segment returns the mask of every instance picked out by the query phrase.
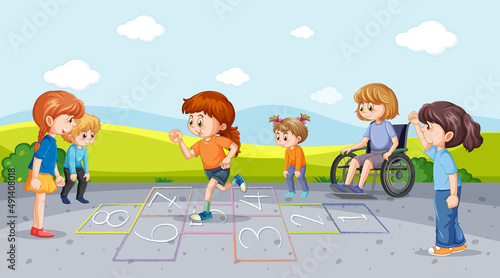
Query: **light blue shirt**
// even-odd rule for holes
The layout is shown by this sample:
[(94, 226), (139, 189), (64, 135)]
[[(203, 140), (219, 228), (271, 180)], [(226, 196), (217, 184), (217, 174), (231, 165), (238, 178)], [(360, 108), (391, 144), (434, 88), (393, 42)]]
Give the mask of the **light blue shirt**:
[(87, 150), (84, 146), (80, 149), (74, 144), (72, 144), (68, 149), (65, 160), (64, 167), (69, 169), (70, 170), (70, 174), (76, 174), (76, 168), (82, 168), (82, 161), (83, 163), (83, 167), (85, 171), (85, 173), (89, 173), (88, 164), (88, 154)]
[(458, 173), (456, 165), (449, 151), (445, 148), (437, 152), (437, 146), (432, 146), (424, 152), (434, 161), (433, 169), (434, 185), (434, 190), (450, 190), (450, 187), (448, 175), (451, 175), (457, 173), (457, 185), (460, 186), (463, 184), (458, 176)]
[(390, 122), (383, 120), (380, 124), (376, 124), (376, 122), (370, 124), (365, 133), (364, 136), (370, 139), (370, 149), (375, 151), (388, 150), (392, 147), (392, 143), (391, 138), (397, 135), (394, 128)]

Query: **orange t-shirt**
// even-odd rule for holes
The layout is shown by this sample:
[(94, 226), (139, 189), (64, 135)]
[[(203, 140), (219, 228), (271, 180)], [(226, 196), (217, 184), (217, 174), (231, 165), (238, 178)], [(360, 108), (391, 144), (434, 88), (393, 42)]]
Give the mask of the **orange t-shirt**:
[(306, 163), (304, 153), (302, 149), (299, 145), (295, 145), (294, 149), (287, 148), (285, 154), (285, 170), (288, 170), (289, 165), (290, 166), (296, 166), (296, 171), (300, 171), (301, 167), (306, 165)]
[(229, 148), (233, 141), (225, 137), (221, 136), (212, 136), (209, 142), (203, 139), (195, 143), (191, 148), (195, 153), (196, 157), (200, 155), (202, 160), (204, 169), (212, 169), (220, 167), (220, 164), (226, 155), (223, 148), (229, 149)]

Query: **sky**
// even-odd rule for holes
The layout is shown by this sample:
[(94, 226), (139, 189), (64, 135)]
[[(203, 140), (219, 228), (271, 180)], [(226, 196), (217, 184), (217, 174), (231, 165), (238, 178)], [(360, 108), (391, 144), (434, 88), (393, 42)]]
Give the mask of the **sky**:
[[(393, 121), (405, 123), (408, 114), (428, 102), (446, 99), (463, 107), (472, 115), (500, 119), (498, 104), (500, 100), (500, 38), (498, 34), (500, 1), (465, 2), (449, 1), (299, 1), (295, 0), (269, 1), (224, 0), (196, 1), (71, 1), (41, 0), (37, 1), (2, 1), (0, 12), (0, 59), (1, 89), (0, 117), (32, 109), (35, 99), (45, 91), (63, 89), (73, 93), (87, 105), (126, 108), (176, 118), (186, 118), (180, 111), (183, 100), (201, 91), (214, 90), (226, 95), (238, 111), (262, 105), (285, 105), (311, 111), (352, 125), (365, 126), (353, 113), (357, 106), (352, 96), (360, 87), (373, 82), (384, 83), (394, 90), (398, 98), (400, 115)], [(59, 67), (71, 62), (82, 71), (72, 72)], [(151, 27), (141, 32), (139, 22)]]

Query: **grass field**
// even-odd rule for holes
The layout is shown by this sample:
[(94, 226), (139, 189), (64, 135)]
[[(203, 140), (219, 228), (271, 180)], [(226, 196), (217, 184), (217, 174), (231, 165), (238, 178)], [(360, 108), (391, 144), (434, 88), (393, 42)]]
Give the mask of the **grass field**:
[[(88, 148), (90, 173), (92, 182), (154, 182), (156, 178), (171, 179), (175, 182), (202, 182), (206, 181), (200, 157), (188, 160), (184, 158), (177, 144), (170, 143), (167, 133), (115, 125), (102, 124), (102, 129), (98, 134), (96, 142)], [(243, 144), (241, 148), (241, 154), (233, 160), (231, 169), (232, 175), (240, 173), (250, 182), (285, 182), (282, 174), (284, 166), (284, 155), (285, 149), (277, 146), (267, 146)], [(449, 149), (459, 168), (465, 168), (469, 173), (485, 182), (500, 182), (500, 174), (497, 169), (494, 158), (500, 156), (500, 151), (496, 146), (500, 139), (500, 133), (483, 133), (484, 141), (483, 146), (471, 153), (467, 153), (463, 147)], [(329, 177), (331, 164), (344, 146), (326, 146), (322, 147), (303, 147), (306, 156), (307, 166), (306, 178), (311, 182), (315, 181), (314, 177), (324, 176)], [(9, 155), (20, 142), (33, 143), (37, 138), (38, 130), (34, 122), (26, 122), (12, 125), (0, 126), (0, 160)], [(417, 138), (410, 138), (407, 143), (409, 150), (406, 154), (410, 157), (426, 157), (423, 152), (423, 148)], [(190, 146), (201, 138), (183, 136), (186, 146)], [(66, 150), (70, 144), (57, 137), (58, 147)]]

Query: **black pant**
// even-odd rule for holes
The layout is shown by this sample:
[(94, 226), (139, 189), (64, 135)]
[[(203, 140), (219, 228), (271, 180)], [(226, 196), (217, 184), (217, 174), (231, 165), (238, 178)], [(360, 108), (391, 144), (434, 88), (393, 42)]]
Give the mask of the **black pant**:
[[(85, 172), (83, 168), (76, 168), (78, 184), (77, 195), (78, 198), (83, 198), (83, 196), (87, 187), (87, 182), (85, 178), (84, 179)], [(62, 196), (66, 197), (73, 187), (75, 185), (76, 181), (71, 181), (70, 176), (71, 174), (69, 169), (68, 168), (64, 168), (65, 180), (65, 185), (62, 190), (61, 195)]]

